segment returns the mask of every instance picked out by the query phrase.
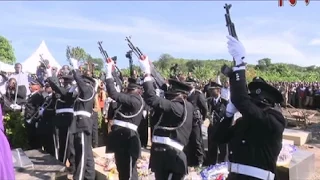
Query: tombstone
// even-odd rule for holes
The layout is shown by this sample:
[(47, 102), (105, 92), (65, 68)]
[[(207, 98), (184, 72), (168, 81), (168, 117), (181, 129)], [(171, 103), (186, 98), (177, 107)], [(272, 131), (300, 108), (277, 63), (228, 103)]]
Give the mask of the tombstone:
[(284, 180), (297, 180), (308, 179), (315, 171), (315, 155), (314, 153), (298, 149), (293, 154), (292, 160), (291, 161), (289, 165), (285, 166), (278, 166), (277, 169), (277, 179)]
[(12, 152), (12, 156), (14, 168), (18, 170), (30, 168), (32, 168), (33, 170), (34, 166), (32, 162), (29, 158), (21, 148), (16, 148), (18, 149), (14, 149), (10, 152)]

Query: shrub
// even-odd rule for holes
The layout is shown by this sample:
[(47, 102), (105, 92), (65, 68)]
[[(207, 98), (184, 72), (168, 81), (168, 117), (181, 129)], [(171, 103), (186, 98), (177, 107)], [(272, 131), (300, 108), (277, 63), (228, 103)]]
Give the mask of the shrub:
[(10, 111), (5, 113), (4, 120), (5, 131), (8, 138), (8, 140), (12, 148), (17, 148), (28, 149), (28, 141), (26, 129), (24, 123), (24, 118), (20, 112), (19, 112)]

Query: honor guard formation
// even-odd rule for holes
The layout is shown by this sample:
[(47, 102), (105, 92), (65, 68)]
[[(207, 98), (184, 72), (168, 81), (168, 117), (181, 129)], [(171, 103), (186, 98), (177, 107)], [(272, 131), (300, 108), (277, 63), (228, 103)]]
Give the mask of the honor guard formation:
[[(133, 44), (130, 37), (125, 38), (131, 50), (125, 55), (130, 61), (131, 76), (126, 83), (116, 65), (117, 57), (110, 57), (102, 46), (102, 42), (98, 42), (100, 52), (105, 60), (105, 67), (103, 75), (98, 78), (92, 72), (90, 68), (85, 71), (80, 68), (79, 61), (68, 51), (69, 65), (63, 66), (61, 70), (50, 67), (49, 61), (41, 57), (41, 64), (38, 68), (37, 74), (30, 79), (19, 63), (15, 64), (15, 73), (8, 77), (2, 74), (2, 78), (7, 87), (1, 92), (3, 112), (14, 111), (22, 112), (24, 116), (24, 123), (27, 133), (30, 149), (42, 149), (49, 154), (68, 166), (74, 180), (94, 180), (96, 176), (93, 148), (101, 144), (98, 140), (98, 113), (102, 111), (107, 120), (102, 121), (102, 145), (106, 147), (105, 153), (114, 153), (115, 164), (118, 172), (118, 180), (139, 180), (137, 163), (144, 149), (150, 153), (149, 166), (156, 180), (182, 180), (188, 175), (190, 167), (199, 169), (228, 162), (228, 180), (246, 180), (253, 179), (272, 180), (276, 179), (276, 165), (279, 154), (282, 148), (282, 135), (286, 126), (286, 122), (279, 105), (284, 100), (282, 95), (277, 89), (270, 85), (261, 77), (256, 77), (252, 80), (246, 78), (246, 49), (238, 39), (229, 12), (230, 6), (226, 5), (226, 18), (229, 34), (226, 39), (226, 46), (233, 60), (233, 67), (223, 66), (218, 76), (224, 76), (228, 79), (223, 86), (220, 81), (208, 83), (202, 91), (197, 86), (197, 81), (191, 78), (181, 79), (177, 77), (179, 64), (175, 64), (171, 70), (173, 72), (170, 79), (165, 79), (156, 69), (146, 54)], [(0, 164), (0, 179), (14, 179), (14, 175), (9, 166)], [(137, 77), (132, 67), (133, 56), (138, 58), (142, 75)], [(1, 149), (2, 158), (10, 157), (10, 152)], [(205, 130), (208, 135), (207, 142), (202, 138)], [(203, 124), (206, 119), (210, 119), (206, 130)], [(147, 147), (149, 134), (151, 138), (151, 147)], [(2, 148), (7, 149), (11, 147), (7, 142)], [(5, 136), (1, 133), (1, 143)], [(0, 127), (3, 133), (5, 128)], [(147, 132), (150, 125), (151, 131)]]

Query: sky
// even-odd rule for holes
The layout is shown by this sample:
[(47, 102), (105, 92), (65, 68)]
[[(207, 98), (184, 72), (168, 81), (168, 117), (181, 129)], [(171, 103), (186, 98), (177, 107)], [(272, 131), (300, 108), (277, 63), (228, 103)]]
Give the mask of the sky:
[[(125, 40), (125, 36), (132, 36), (132, 41), (152, 60), (157, 60), (161, 54), (166, 53), (178, 58), (197, 59), (205, 60), (210, 59), (232, 59), (228, 53), (226, 35), (228, 35), (224, 16), (225, 12), (223, 6), (228, 1), (206, 1), (200, 2), (178, 1), (133, 1), (123, 2), (101, 1), (92, 2), (78, 1), (49, 1), (43, 2), (39, 1), (9, 2), (0, 1), (0, 34), (8, 39), (13, 45), (18, 63), (22, 62), (32, 54), (44, 39), (52, 54), (61, 65), (67, 64), (65, 53), (66, 46), (79, 46), (83, 48), (94, 57), (101, 57), (98, 47), (97, 42), (103, 40), (103, 46), (111, 56), (118, 56), (118, 67), (123, 68), (128, 66), (128, 61), (125, 57), (125, 53), (129, 50)], [(303, 66), (320, 65), (320, 27), (318, 9), (320, 2), (311, 1), (307, 7), (304, 2), (299, 1), (295, 7), (291, 7), (288, 2), (284, 2), (284, 7), (278, 7), (277, 1), (258, 2), (254, 1), (232, 1), (231, 16), (236, 28), (239, 39), (245, 46), (247, 54), (246, 58), (248, 63), (256, 64), (259, 59), (266, 58), (271, 58), (273, 62), (291, 63)]]

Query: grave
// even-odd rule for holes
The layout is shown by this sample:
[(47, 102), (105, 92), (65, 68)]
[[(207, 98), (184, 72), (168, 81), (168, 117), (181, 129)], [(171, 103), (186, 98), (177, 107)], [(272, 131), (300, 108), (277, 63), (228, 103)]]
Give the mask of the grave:
[(277, 169), (277, 179), (284, 180), (298, 180), (307, 179), (314, 173), (315, 169), (315, 155), (314, 153), (298, 149), (295, 153), (294, 151), (293, 157), (289, 165), (285, 166), (278, 166)]
[(18, 165), (18, 168), (16, 169), (15, 176), (17, 180), (23, 179), (32, 180), (39, 180), (37, 179), (46, 180), (53, 180), (51, 179), (60, 180), (64, 180), (68, 179), (67, 177), (67, 173), (66, 168), (64, 164), (57, 160), (52, 156), (40, 150), (30, 150), (23, 153), (20, 152), (20, 155), (25, 156), (22, 154), (24, 154), (28, 157), (23, 157), (26, 159), (30, 159), (32, 163), (32, 165), (29, 163), (31, 162), (25, 163), (29, 166), (24, 166)]
[(285, 129), (283, 133), (283, 139), (294, 141), (294, 145), (300, 146), (305, 144), (306, 143), (310, 140), (311, 140), (311, 133), (306, 131), (290, 129)]

